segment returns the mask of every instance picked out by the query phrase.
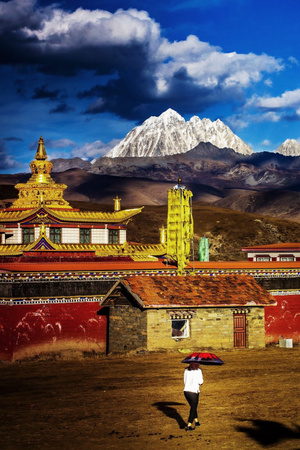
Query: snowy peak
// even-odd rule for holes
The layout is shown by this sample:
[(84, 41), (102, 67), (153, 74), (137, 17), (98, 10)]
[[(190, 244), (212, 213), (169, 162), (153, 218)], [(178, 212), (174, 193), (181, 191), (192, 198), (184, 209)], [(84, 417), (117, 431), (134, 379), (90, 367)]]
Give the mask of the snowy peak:
[(121, 142), (106, 154), (107, 157), (149, 157), (164, 156), (187, 152), (195, 147), (201, 142), (209, 142), (220, 148), (230, 148), (239, 153), (246, 155), (252, 154), (253, 150), (243, 141), (237, 136), (219, 119), (213, 122), (209, 119), (201, 119), (194, 115), (187, 123), (182, 116), (172, 109), (168, 109), (158, 117), (152, 116), (145, 121), (142, 125), (131, 130)]
[(300, 156), (300, 143), (294, 139), (287, 139), (276, 151), (276, 153), (279, 153), (285, 156)]
[(172, 109), (170, 108), (164, 112), (158, 117), (153, 116), (156, 120), (157, 121), (163, 120), (166, 123), (175, 123), (179, 121), (184, 122), (185, 122), (184, 118), (178, 113)]

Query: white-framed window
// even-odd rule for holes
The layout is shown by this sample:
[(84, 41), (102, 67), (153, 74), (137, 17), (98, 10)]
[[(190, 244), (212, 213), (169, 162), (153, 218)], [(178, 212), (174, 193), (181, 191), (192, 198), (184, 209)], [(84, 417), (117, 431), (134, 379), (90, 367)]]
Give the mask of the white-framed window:
[(176, 339), (187, 338), (189, 337), (189, 320), (187, 319), (171, 319), (171, 334), (172, 338)]
[(266, 255), (262, 255), (264, 256), (258, 256), (256, 257), (256, 261), (270, 261), (270, 256)]
[(294, 261), (294, 257), (292, 256), (280, 256), (280, 261)]

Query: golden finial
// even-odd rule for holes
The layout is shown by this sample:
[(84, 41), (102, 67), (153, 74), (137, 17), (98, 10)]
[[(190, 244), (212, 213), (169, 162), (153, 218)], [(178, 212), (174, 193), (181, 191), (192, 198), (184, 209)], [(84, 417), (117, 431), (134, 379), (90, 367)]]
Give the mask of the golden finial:
[(46, 236), (46, 227), (45, 223), (41, 223), (40, 226), (40, 236)]
[(118, 196), (118, 194), (114, 200), (114, 211), (120, 211), (121, 209), (121, 200)]
[(39, 140), (38, 145), (37, 151), (35, 157), (36, 160), (43, 160), (47, 159), (47, 156), (44, 143), (43, 137), (41, 136)]

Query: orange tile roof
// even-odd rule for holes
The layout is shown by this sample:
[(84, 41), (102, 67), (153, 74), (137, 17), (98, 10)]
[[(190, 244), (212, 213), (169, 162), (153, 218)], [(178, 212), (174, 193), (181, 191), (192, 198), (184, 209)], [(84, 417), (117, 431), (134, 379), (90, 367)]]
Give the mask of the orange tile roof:
[(267, 251), (265, 250), (272, 251), (300, 251), (300, 243), (279, 243), (275, 244), (259, 245), (255, 246), (247, 247), (242, 248), (243, 251), (248, 251), (246, 252), (253, 251), (260, 251), (262, 250)]
[[(137, 261), (127, 262), (118, 261), (88, 262), (80, 261), (50, 262), (0, 262), (0, 269), (13, 272), (64, 272), (77, 271), (81, 272), (94, 271), (129, 271), (133, 272), (143, 270), (163, 271), (164, 272), (169, 271), (176, 272), (176, 267), (172, 265), (166, 265), (162, 260), (154, 261)], [(199, 272), (214, 271), (220, 272), (227, 271), (249, 271), (280, 270), (284, 269), (293, 270), (300, 270), (300, 261), (293, 262), (287, 261), (269, 261), (265, 262), (239, 261), (220, 261), (200, 262), (195, 261), (187, 266), (186, 270)]]
[(264, 306), (276, 304), (274, 298), (250, 276), (242, 275), (213, 276), (215, 277), (205, 276), (201, 277), (189, 276), (168, 277), (154, 276), (139, 276), (127, 277), (121, 281), (118, 281), (100, 303), (102, 307), (111, 294), (118, 285), (123, 286), (136, 300), (143, 308), (197, 307), (228, 306), (234, 307), (241, 306)]

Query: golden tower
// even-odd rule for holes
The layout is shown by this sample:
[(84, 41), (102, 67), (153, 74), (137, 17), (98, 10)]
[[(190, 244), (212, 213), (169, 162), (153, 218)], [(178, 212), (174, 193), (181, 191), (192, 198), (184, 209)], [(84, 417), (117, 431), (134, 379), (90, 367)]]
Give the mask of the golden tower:
[(193, 221), (191, 207), (192, 192), (181, 185), (181, 179), (178, 180), (178, 185), (168, 191), (168, 212), (167, 235), (167, 255), (178, 264), (178, 275), (182, 275), (184, 273), (184, 269), (189, 262), (189, 258), (191, 247), (191, 242), (193, 238)]
[(37, 150), (35, 156), (35, 158), (30, 164), (32, 174), (27, 183), (19, 183), (14, 187), (19, 190), (19, 197), (13, 204), (11, 208), (18, 209), (32, 209), (41, 206), (45, 206), (52, 209), (72, 209), (72, 208), (67, 201), (63, 199), (63, 191), (68, 187), (64, 184), (59, 184), (54, 181), (50, 175), (53, 164), (49, 161), (47, 161), (47, 155), (44, 144), (44, 139), (40, 137)]

